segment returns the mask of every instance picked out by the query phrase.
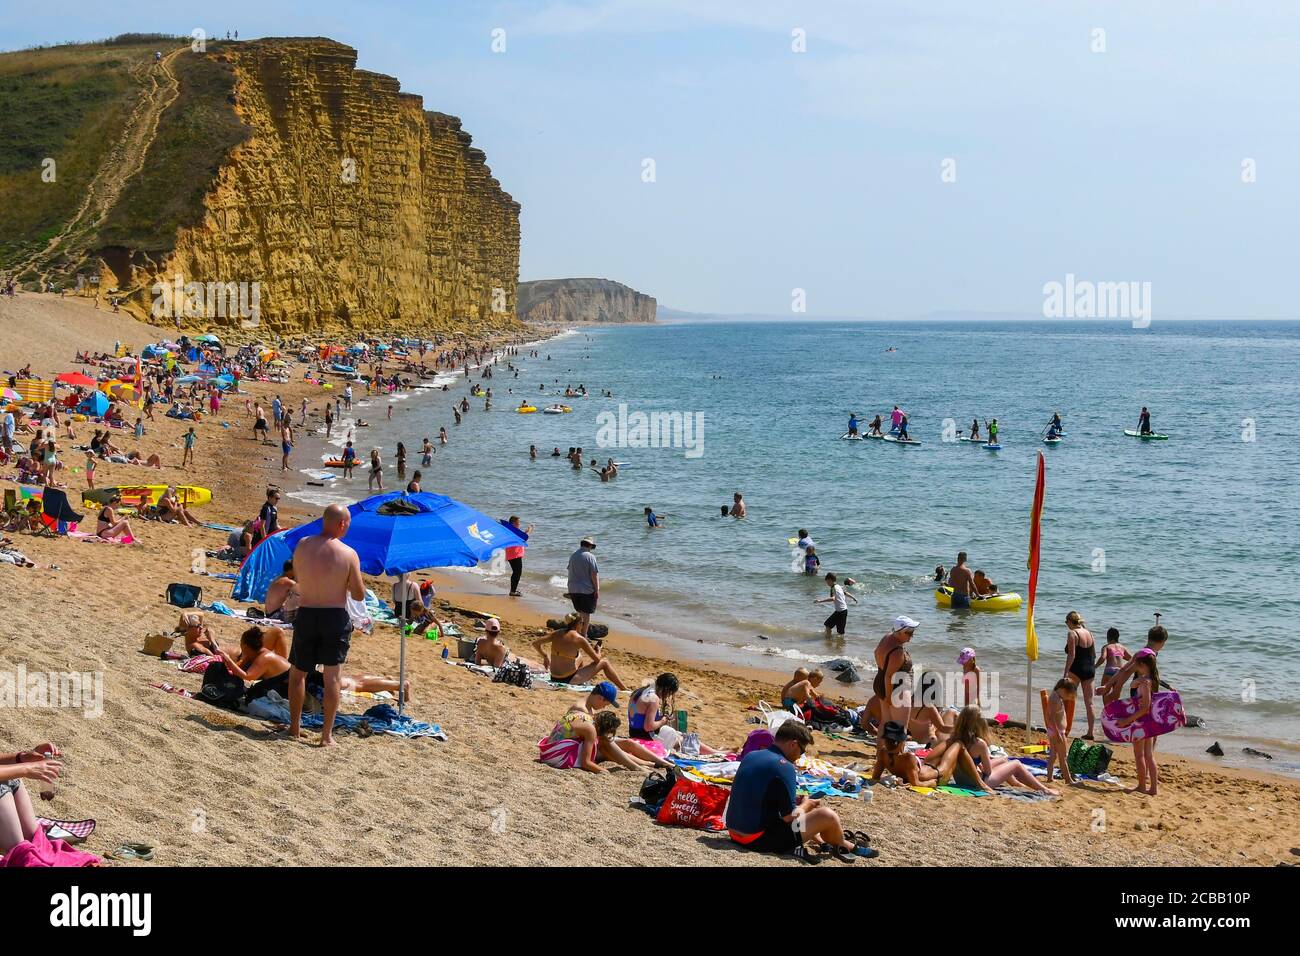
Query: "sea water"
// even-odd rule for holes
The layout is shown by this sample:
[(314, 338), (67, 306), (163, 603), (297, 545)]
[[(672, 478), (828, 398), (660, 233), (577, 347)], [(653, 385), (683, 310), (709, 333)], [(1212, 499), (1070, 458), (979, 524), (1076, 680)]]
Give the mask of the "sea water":
[[(955, 613), (936, 607), (930, 575), (962, 550), (1006, 592), (1026, 593), (1029, 522), (1037, 454), (1046, 457), (1046, 487), (1036, 619), (1040, 645), (1033, 686), (1048, 687), (1064, 672), (1065, 614), (1077, 609), (1102, 646), (1111, 626), (1134, 653), (1158, 614), (1172, 635), (1160, 671), (1208, 728), (1176, 735), (1183, 750), (1200, 751), (1217, 738), (1233, 756), (1246, 744), (1274, 753), (1260, 768), (1294, 769), (1300, 735), (1300, 662), (1290, 614), (1300, 515), (1300, 322), (1153, 322), (1150, 327), (1071, 321), (877, 323), (839, 321), (662, 324), (589, 329), (541, 344), (541, 358), (518, 358), (518, 378), (501, 363), (492, 379), (443, 374), (450, 391), (416, 390), (400, 401), (359, 396), (353, 413), (373, 424), (354, 433), (359, 459), (382, 448), (388, 487), (397, 487), (392, 450), (405, 441), (408, 475), (419, 467), (421, 440), (445, 425), (452, 438), (424, 471), (423, 488), (455, 496), (498, 518), (516, 514), (536, 527), (526, 558), (525, 591), (561, 597), (566, 559), (585, 533), (597, 538), (602, 590), (601, 615), (757, 663), (793, 666), (840, 656), (866, 663), (895, 614), (921, 621), (911, 648), (919, 666), (948, 674), (961, 647), (976, 647), (983, 671), (998, 674), (999, 709), (1019, 718), (1024, 712), (1025, 613)], [(826, 584), (796, 572), (799, 556), (789, 543), (801, 527), (810, 531), (825, 571), (856, 580), (845, 640), (824, 638)], [(909, 414), (914, 447), (841, 440), (851, 411), (866, 423), (898, 404)], [(950, 440), (973, 420), (999, 419), (1002, 451)], [(627, 462), (613, 482), (549, 454), (582, 445), (586, 460)], [(312, 501), (365, 497), (365, 464), (353, 480), (307, 490)], [(624, 426), (638, 415), (668, 414), (662, 442), (643, 442)], [(454, 426), (451, 408), (475, 381), (493, 388), (493, 410), (473, 397), (463, 425)], [(1144, 404), (1166, 443), (1130, 439)], [(1059, 410), (1068, 436), (1059, 446), (1044, 446), (1041, 432)], [(742, 492), (750, 514), (741, 522), (719, 515)], [(666, 517), (659, 531), (646, 527), (645, 506)], [(544, 415), (539, 410), (554, 401), (572, 406), (570, 414)], [(481, 568), (505, 591), (504, 566)], [(699, 426), (673, 442), (672, 422)], [(565, 398), (563, 389), (581, 384), (589, 397)], [(522, 399), (540, 408), (534, 415), (514, 412)]]

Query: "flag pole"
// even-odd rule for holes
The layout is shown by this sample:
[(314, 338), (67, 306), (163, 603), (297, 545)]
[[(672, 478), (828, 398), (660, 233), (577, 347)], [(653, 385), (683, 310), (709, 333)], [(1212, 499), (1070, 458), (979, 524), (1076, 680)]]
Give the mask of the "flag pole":
[(1026, 635), (1026, 655), (1027, 661), (1026, 684), (1025, 724), (1026, 740), (1032, 740), (1032, 665), (1038, 656), (1038, 644), (1034, 621), (1037, 583), (1041, 550), (1041, 519), (1045, 489), (1045, 459), (1040, 449), (1036, 456), (1036, 472), (1035, 491), (1031, 515), (1031, 525), (1027, 568), (1029, 572)]
[(1032, 659), (1027, 659), (1027, 671), (1025, 697), (1025, 731), (1027, 743), (1032, 743), (1034, 735), (1032, 731), (1031, 714), (1032, 716), (1032, 675), (1033, 663)]
[(400, 717), (404, 712), (404, 706), (406, 639), (407, 612), (409, 603), (408, 596), (405, 586), (406, 582), (406, 572), (401, 572), (399, 576), (399, 593), (402, 599), (399, 606), (399, 662), (398, 711)]

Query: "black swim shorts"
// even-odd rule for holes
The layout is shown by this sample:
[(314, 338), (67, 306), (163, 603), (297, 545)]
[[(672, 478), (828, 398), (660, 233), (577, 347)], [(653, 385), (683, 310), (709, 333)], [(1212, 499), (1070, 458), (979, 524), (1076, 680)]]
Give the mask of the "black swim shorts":
[(570, 598), (574, 609), (580, 613), (585, 613), (589, 614), (595, 612), (597, 607), (597, 598), (595, 594), (588, 594), (570, 593)]
[(317, 665), (336, 666), (345, 662), (349, 648), (352, 629), (351, 620), (346, 608), (299, 607), (294, 622), (294, 631), (289, 658), (291, 665), (302, 671), (312, 671)]

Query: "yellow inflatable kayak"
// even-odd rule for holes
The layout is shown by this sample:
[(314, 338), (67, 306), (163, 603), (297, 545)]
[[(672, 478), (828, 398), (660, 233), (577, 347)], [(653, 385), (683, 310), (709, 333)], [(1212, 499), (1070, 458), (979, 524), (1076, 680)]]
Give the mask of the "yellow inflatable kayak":
[(134, 504), (137, 500), (156, 505), (168, 487), (174, 487), (179, 501), (186, 506), (199, 506), (209, 504), (212, 500), (212, 493), (210, 489), (194, 486), (139, 485), (135, 486), (121, 486), (83, 490), (82, 495), (83, 504), (88, 506), (105, 504), (116, 493), (120, 493), (125, 502)]
[[(1011, 611), (1018, 610), (1022, 603), (1021, 594), (1014, 593), (1000, 594), (982, 598), (976, 597), (971, 599), (971, 610), (982, 611)], [(946, 585), (937, 589), (934, 594), (937, 605), (942, 608), (951, 608), (953, 590)]]
[(523, 414), (533, 413), (537, 411), (537, 408), (534, 406), (521, 406), (516, 409), (516, 413)]

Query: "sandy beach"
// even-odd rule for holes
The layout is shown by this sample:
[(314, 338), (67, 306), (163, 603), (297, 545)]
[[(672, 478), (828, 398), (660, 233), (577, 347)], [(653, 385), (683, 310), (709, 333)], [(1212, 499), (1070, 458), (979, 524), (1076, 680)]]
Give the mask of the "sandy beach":
[[(99, 828), (84, 848), (101, 854), (126, 841), (154, 844), (157, 865), (494, 864), (801, 865), (790, 859), (737, 851), (724, 836), (661, 827), (628, 806), (643, 778), (623, 771), (594, 775), (538, 765), (536, 744), (577, 695), (544, 687), (526, 690), (499, 685), (443, 660), (444, 643), (412, 637), (406, 661), (414, 687), (413, 717), (442, 726), (447, 742), (342, 735), (332, 752), (277, 735), (263, 722), (155, 689), (156, 681), (196, 690), (201, 679), (140, 651), (146, 633), (171, 630), (179, 614), (163, 597), (171, 582), (200, 584), (206, 601), (230, 601), (229, 582), (193, 573), (195, 558), (224, 544), (224, 532), (139, 521), (135, 545), (9, 535), (37, 568), (0, 565), (0, 611), (7, 623), (2, 664), (6, 671), (102, 673), (102, 715), (47, 708), (0, 709), (0, 738), (9, 749), (51, 739), (65, 751), (65, 771), (54, 799), (36, 808), (49, 818), (98, 820)], [(1060, 800), (1031, 804), (995, 797), (976, 799), (875, 787), (872, 800), (832, 800), (848, 826), (868, 831), (881, 856), (870, 865), (1274, 865), (1300, 862), (1300, 784), (1280, 777), (1163, 756), (1160, 796), (1153, 798), (1094, 782), (1066, 789)], [(194, 470), (178, 469), (185, 423), (158, 416), (143, 440), (125, 446), (162, 455), (163, 470), (103, 463), (97, 485), (155, 481), (211, 487), (214, 501), (199, 512), (204, 521), (237, 525), (255, 514), (268, 484), (280, 482), (278, 449), (253, 442), (243, 394), (265, 403), (278, 393), (293, 410), (305, 396), (314, 412), (329, 393), (302, 381), (299, 366), (286, 384), (250, 382), (226, 403), (220, 421), (201, 422)], [(25, 294), (0, 301), (0, 363), (11, 372), (28, 362), (44, 378), (72, 368), (78, 349), (111, 351), (116, 341), (137, 349), (165, 332), (71, 299)], [(692, 727), (713, 747), (740, 747), (758, 700), (776, 698), (786, 674), (664, 658), (655, 643), (613, 628), (606, 649), (630, 685), (669, 669), (679, 677)], [(511, 648), (526, 655), (546, 616), (538, 608), (438, 575), (445, 614), (471, 635), (482, 622), (471, 611), (497, 614)], [(372, 635), (355, 635), (346, 672), (396, 675), (397, 630), (378, 625)], [(816, 735), (815, 755), (869, 772), (875, 751), (865, 743)], [(242, 627), (237, 619), (207, 615), (220, 641), (235, 643)], [(1134, 771), (1127, 748), (1117, 747), (1112, 771), (1131, 787)], [(1012, 752), (1026, 741), (1024, 731), (1006, 730), (996, 740)], [(318, 515), (285, 505), (281, 523), (296, 523)], [(360, 713), (375, 701), (344, 697), (342, 713)], [(367, 579), (378, 596), (391, 597), (391, 581)], [(67, 474), (70, 489), (85, 485), (82, 474)], [(436, 468), (425, 489), (437, 490)]]

